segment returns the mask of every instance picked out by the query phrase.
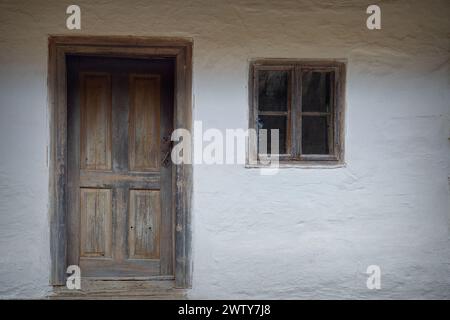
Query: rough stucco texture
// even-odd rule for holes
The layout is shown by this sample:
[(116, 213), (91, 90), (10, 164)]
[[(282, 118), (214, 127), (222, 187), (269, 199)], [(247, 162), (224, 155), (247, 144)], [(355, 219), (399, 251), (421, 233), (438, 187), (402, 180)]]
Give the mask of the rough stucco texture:
[[(365, 26), (367, 1), (267, 1), (245, 0), (212, 1), (206, 0), (174, 1), (75, 1), (82, 9), (82, 31), (70, 31), (65, 28), (66, 8), (72, 1), (2, 1), (0, 5), (0, 273), (0, 298), (44, 297), (50, 289), (48, 283), (49, 267), (48, 186), (47, 148), (49, 139), (47, 101), (47, 38), (49, 34), (84, 35), (126, 35), (191, 37), (194, 42), (194, 118), (203, 121), (204, 128), (247, 128), (248, 110), (248, 65), (251, 58), (343, 58), (348, 60), (346, 103), (346, 167), (334, 169), (284, 169), (274, 176), (261, 176), (258, 170), (235, 166), (196, 166), (194, 175), (193, 240), (194, 272), (192, 298), (450, 298), (449, 187), (449, 81), (448, 64), (449, 1), (377, 1), (382, 11), (382, 30), (370, 32)], [(381, 290), (367, 290), (365, 269), (372, 264), (381, 266)]]

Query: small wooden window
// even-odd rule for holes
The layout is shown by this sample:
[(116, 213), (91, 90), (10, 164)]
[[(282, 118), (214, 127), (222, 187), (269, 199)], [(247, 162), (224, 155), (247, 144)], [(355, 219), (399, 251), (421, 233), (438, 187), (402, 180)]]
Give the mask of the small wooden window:
[(279, 129), (279, 161), (284, 162), (304, 164), (337, 164), (343, 162), (343, 127), (345, 63), (335, 61), (265, 61), (252, 61), (250, 69), (250, 95), (251, 99), (250, 122), (250, 128), (255, 128), (259, 137), (261, 129), (267, 129), (267, 147), (261, 146), (259, 138), (255, 148), (257, 155), (257, 160), (272, 153), (277, 153), (271, 151), (270, 129)]

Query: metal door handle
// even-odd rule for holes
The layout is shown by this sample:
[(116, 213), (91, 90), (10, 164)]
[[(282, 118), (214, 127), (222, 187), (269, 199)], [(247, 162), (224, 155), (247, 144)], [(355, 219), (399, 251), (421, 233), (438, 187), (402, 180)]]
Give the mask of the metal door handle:
[(163, 150), (167, 150), (164, 154), (161, 161), (161, 165), (164, 167), (168, 167), (170, 164), (170, 156), (171, 154), (173, 141), (171, 140), (171, 136), (169, 135), (162, 137)]
[(163, 160), (162, 158), (161, 165), (164, 167), (168, 167), (170, 163), (170, 159), (171, 149), (169, 149), (164, 155)]

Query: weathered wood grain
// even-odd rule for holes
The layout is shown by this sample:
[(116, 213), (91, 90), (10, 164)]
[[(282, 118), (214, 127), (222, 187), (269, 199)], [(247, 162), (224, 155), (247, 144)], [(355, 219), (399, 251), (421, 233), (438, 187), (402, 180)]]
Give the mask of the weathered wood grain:
[(80, 121), (80, 158), (81, 162), (79, 166), (83, 169), (100, 170), (110, 170), (112, 166), (111, 157), (111, 116), (112, 112), (111, 75), (106, 73), (102, 74), (98, 73), (82, 73), (80, 76), (81, 85), (80, 114), (81, 112)]
[(129, 167), (131, 171), (147, 171), (158, 170), (160, 165), (160, 110), (161, 104), (160, 93), (161, 89), (160, 82), (160, 76), (143, 74), (145, 75), (132, 74), (130, 77), (130, 97), (129, 128)]
[(81, 225), (80, 230), (81, 238), (81, 257), (98, 257), (111, 258), (112, 236), (112, 194), (110, 189), (102, 189), (80, 188), (80, 213)]
[(133, 259), (160, 259), (160, 239), (161, 215), (160, 192), (155, 190), (130, 190), (130, 202), (128, 231), (129, 253), (129, 257)]

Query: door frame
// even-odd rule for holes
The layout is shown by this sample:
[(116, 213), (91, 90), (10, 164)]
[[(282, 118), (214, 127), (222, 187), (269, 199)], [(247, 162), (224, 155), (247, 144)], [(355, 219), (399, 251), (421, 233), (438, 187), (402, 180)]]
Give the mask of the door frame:
[[(134, 37), (128, 36), (49, 36), (48, 81), (49, 127), (50, 131), (49, 158), (49, 211), (50, 233), (50, 254), (51, 258), (50, 279), (50, 285), (64, 285), (66, 281), (67, 255), (67, 196), (66, 192), (67, 176), (67, 92), (66, 56), (72, 54), (93, 56), (139, 58), (172, 57), (175, 61), (174, 122), (174, 129), (183, 128), (191, 132), (192, 126), (192, 40), (179, 38)], [(193, 171), (191, 158), (190, 164), (173, 165), (174, 185), (173, 207), (175, 211), (174, 232), (174, 264), (175, 288), (190, 288), (192, 284), (191, 215), (191, 204), (193, 185), (192, 179)]]

